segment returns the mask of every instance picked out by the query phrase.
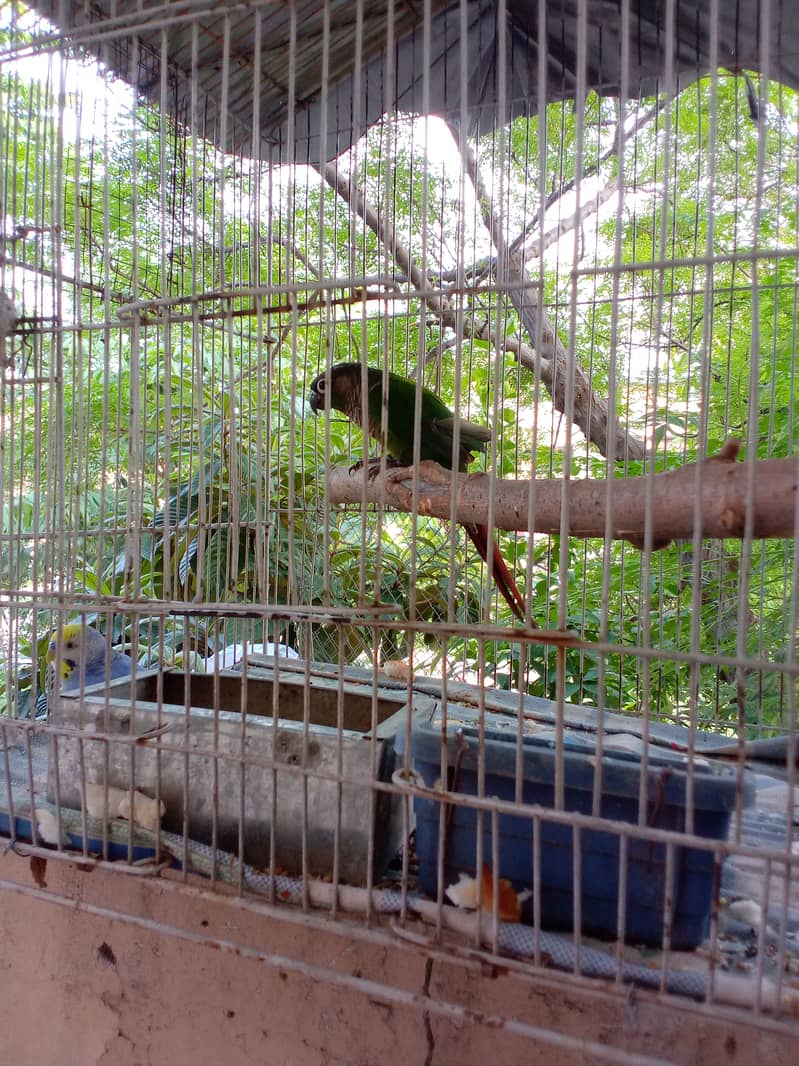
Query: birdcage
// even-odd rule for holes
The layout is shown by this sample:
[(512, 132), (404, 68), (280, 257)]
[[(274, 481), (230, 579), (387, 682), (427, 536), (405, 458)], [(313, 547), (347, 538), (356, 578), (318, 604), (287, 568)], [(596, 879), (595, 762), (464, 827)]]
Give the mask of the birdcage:
[[(799, 22), (788, 4), (517, 0), (414, 4), (186, 0), (155, 4), (0, 3), (0, 499), (2, 511), (0, 831), (9, 841), (0, 881), (8, 904), (68, 909), (198, 952), (220, 946), (242, 968), (248, 959), (335, 990), (341, 1015), (366, 1020), (340, 1061), (375, 1061), (383, 1046), (369, 1025), (387, 1005), (407, 1016), (407, 1054), (428, 1061), (482, 1048), (515, 1061), (535, 1048), (558, 1049), (565, 1061), (684, 1062), (790, 1057), (796, 1038), (799, 890), (795, 867), (799, 466), (799, 365), (795, 356), (799, 262)], [(239, 1028), (267, 1052), (300, 1061), (258, 1025), (240, 1015)], [(201, 930), (198, 907), (217, 907), (218, 932)], [(320, 1062), (333, 1028), (318, 1020)], [(117, 966), (105, 939), (100, 962)]]

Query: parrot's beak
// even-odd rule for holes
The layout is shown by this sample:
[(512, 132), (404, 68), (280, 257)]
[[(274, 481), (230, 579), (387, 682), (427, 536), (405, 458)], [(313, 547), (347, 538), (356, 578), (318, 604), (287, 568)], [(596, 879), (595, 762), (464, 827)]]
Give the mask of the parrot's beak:
[(324, 409), (324, 398), (316, 389), (312, 388), (309, 397), (309, 404), (311, 409), (314, 414), (318, 414), (319, 411)]

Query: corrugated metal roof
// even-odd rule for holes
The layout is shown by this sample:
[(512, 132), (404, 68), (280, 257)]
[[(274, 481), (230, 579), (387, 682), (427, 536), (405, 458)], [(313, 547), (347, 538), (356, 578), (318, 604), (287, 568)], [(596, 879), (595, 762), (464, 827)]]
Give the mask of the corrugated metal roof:
[[(429, 26), (424, 26), (425, 4), (411, 0), (371, 0), (358, 5), (350, 0), (320, 0), (225, 2), (206, 0), (180, 0), (141, 8), (140, 0), (39, 0), (34, 7), (81, 47), (90, 51), (187, 125), (201, 123), (203, 133), (228, 149), (269, 158), (317, 162), (341, 152), (390, 107), (410, 112), (442, 114), (459, 121), (464, 116), (472, 133), (537, 107), (539, 76), (539, 5), (537, 0), (507, 0), (506, 20), (500, 27), (494, 0), (467, 0), (463, 4), (432, 0)], [(548, 0), (545, 7), (546, 100), (568, 98), (576, 93), (580, 33), (585, 35), (586, 87), (617, 95), (624, 80), (630, 96), (687, 81), (719, 65), (735, 70), (768, 68), (768, 76), (799, 88), (799, 5), (793, 0), (772, 0), (765, 28), (771, 36), (764, 48), (761, 42), (761, 0), (719, 3), (717, 63), (711, 55), (710, 0), (631, 0), (626, 15), (619, 0)], [(626, 79), (622, 67), (622, 26), (629, 25)]]

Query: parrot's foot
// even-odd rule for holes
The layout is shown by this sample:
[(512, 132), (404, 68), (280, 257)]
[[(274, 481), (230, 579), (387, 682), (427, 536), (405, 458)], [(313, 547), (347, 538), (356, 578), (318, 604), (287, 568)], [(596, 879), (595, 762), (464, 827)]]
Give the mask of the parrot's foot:
[[(385, 484), (390, 487), (393, 500), (402, 510), (415, 510), (422, 514), (430, 514), (432, 506), (430, 487), (448, 487), (451, 483), (452, 473), (433, 460), (423, 460), (415, 470), (415, 476), (409, 476), (409, 470), (407, 466), (400, 464), (401, 468), (386, 474)], [(422, 486), (416, 506), (413, 505), (413, 490), (406, 483), (417, 479)]]
[(397, 469), (387, 474), (385, 480), (386, 484), (391, 486), (391, 491), (393, 498), (393, 502), (403, 510), (410, 511), (413, 509), (413, 492), (404, 483), (407, 479), (407, 474), (408, 466), (400, 463), (401, 469)]
[(384, 458), (380, 456), (372, 457), (365, 461), (361, 460), (350, 466), (349, 472), (354, 473), (366, 466), (367, 468), (367, 476), (369, 480), (373, 480), (380, 474), (381, 464), (385, 463), (386, 468), (403, 467), (407, 465), (396, 459), (391, 457)]
[(423, 460), (418, 467), (418, 472), (420, 479), (440, 487), (450, 487), (452, 479), (452, 471), (443, 467), (437, 462), (433, 460)]

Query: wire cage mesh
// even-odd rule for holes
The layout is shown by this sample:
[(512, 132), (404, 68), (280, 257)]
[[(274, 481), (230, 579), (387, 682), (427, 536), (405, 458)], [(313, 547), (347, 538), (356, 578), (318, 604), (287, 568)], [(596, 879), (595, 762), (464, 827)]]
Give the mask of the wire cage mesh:
[[(516, 953), (532, 971), (548, 965), (737, 1006), (762, 1024), (791, 1013), (799, 907), (793, 863), (797, 657), (797, 159), (796, 30), (779, 5), (744, 4), (697, 21), (673, 4), (650, 18), (629, 3), (425, 5), (269, 4), (240, 5), (1, 5), (0, 112), (3, 162), (0, 283), (3, 718), (2, 828), (19, 849), (119, 867), (231, 883), (243, 895), (426, 924), (431, 938), (453, 928), (490, 954)], [(624, 941), (658, 946), (657, 966), (630, 961)], [(522, 598), (505, 593), (495, 543)], [(700, 947), (704, 968), (685, 964), (684, 950)], [(486, 526), (485, 561), (471, 531)], [(431, 391), (450, 409), (431, 413)]]

